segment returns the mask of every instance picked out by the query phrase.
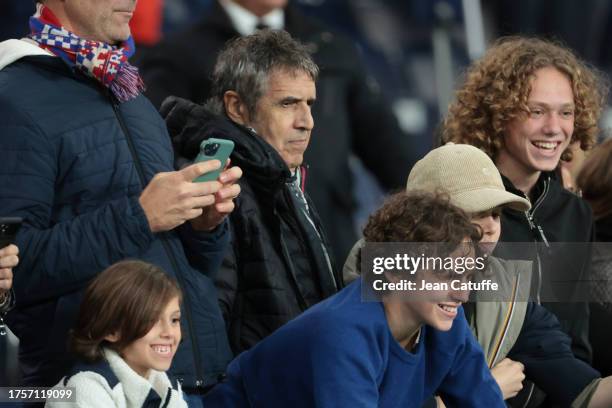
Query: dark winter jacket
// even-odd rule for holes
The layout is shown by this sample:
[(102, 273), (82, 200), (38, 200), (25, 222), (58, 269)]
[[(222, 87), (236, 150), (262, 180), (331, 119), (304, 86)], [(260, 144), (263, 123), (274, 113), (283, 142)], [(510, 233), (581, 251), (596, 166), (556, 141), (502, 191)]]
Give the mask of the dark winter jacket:
[[(353, 191), (353, 177), (348, 163), (351, 152), (357, 156), (387, 190), (403, 187), (409, 170), (419, 157), (423, 147), (401, 131), (389, 104), (381, 93), (374, 79), (366, 74), (362, 61), (353, 43), (345, 37), (336, 33), (312, 18), (301, 14), (293, 5), (285, 7), (285, 29), (294, 37), (311, 46), (314, 52), (313, 57), (321, 70), (317, 84), (317, 100), (313, 107), (314, 127), (309, 147), (305, 154), (305, 161), (309, 166), (307, 191), (320, 212), (321, 219), (340, 267), (357, 238), (352, 218), (356, 207)], [(211, 74), (219, 51), (227, 41), (239, 35), (223, 8), (214, 0), (211, 9), (198, 24), (164, 41), (144, 55), (138, 63), (148, 88), (146, 94), (158, 107), (166, 96), (175, 95), (201, 103), (210, 96)]]
[[(151, 233), (145, 214), (138, 200), (143, 188), (156, 173), (173, 170), (173, 152), (164, 123), (148, 100), (142, 96), (121, 104), (116, 103), (98, 83), (72, 70), (58, 58), (40, 55), (24, 57), (0, 70), (0, 146), (5, 155), (0, 162), (0, 207), (4, 214), (23, 217), (25, 221), (17, 237), (21, 260), (15, 271), (14, 287), (18, 305), (7, 317), (10, 327), (20, 339), (20, 362), (23, 373), (22, 385), (51, 386), (58, 382), (71, 362), (66, 351), (68, 332), (75, 321), (84, 287), (100, 272), (113, 263), (126, 258), (138, 258), (158, 265), (177, 279), (183, 291), (183, 339), (169, 373), (171, 377), (182, 380), (185, 388), (213, 384), (224, 371), (231, 355), (213, 282), (207, 275), (216, 273), (225, 253), (228, 237), (226, 224), (212, 233), (196, 234), (185, 227), (182, 243), (177, 232)], [(195, 253), (192, 259), (197, 270), (188, 263), (183, 246)]]
[[(500, 242), (537, 242), (530, 254), (524, 254), (524, 258), (534, 261), (533, 288), (540, 288), (542, 282), (551, 282), (546, 276), (556, 276), (560, 279), (566, 279), (578, 282), (588, 278), (590, 259), (590, 253), (584, 251), (586, 244), (581, 253), (573, 243), (590, 243), (593, 239), (593, 223), (591, 210), (587, 203), (563, 187), (555, 174), (543, 172), (533, 189), (532, 209), (525, 213), (506, 208), (502, 212), (502, 229)], [(588, 304), (584, 302), (558, 302), (542, 304), (557, 316), (562, 328), (572, 339), (572, 349), (577, 357), (588, 363), (592, 362), (592, 350), (588, 339), (589, 327), (589, 315)], [(524, 196), (507, 178), (503, 177), (506, 189), (512, 193)], [(548, 243), (557, 243), (548, 249)], [(562, 246), (567, 245), (567, 249)]]
[(328, 254), (328, 246), (312, 202), (307, 198), (310, 217), (316, 228), (315, 232), (303, 215), (288, 184), (292, 179), (289, 169), (275, 149), (251, 130), (234, 123), (224, 117), (217, 117), (207, 112), (203, 107), (184, 100), (176, 100), (165, 103), (162, 111), (168, 111), (166, 118), (171, 134), (175, 134), (174, 140), (176, 153), (192, 160), (197, 155), (201, 141), (210, 137), (233, 140), (235, 148), (231, 156), (232, 164), (241, 167), (244, 175), (240, 181), (241, 191), (230, 219), (232, 234), (232, 249), (226, 257), (216, 280), (220, 298), (220, 303), (228, 328), (232, 349), (237, 353), (249, 348), (312, 305), (337, 292), (341, 285), (341, 279), (335, 272)]
[[(572, 405), (579, 395), (584, 399), (589, 400), (594, 390), (589, 384), (595, 385), (599, 380), (600, 374), (588, 364), (578, 359), (573, 355), (571, 347), (571, 339), (562, 332), (556, 317), (547, 310), (533, 302), (529, 302), (526, 311), (523, 326), (515, 344), (508, 354), (509, 358), (524, 364), (526, 377), (531, 381), (548, 396), (544, 406), (551, 406), (570, 407), (587, 407), (586, 403)], [(524, 391), (512, 400), (511, 407), (524, 407), (526, 399), (530, 399), (529, 407), (541, 406), (543, 394), (530, 389), (534, 385), (528, 381), (524, 383)]]
[[(506, 208), (502, 212), (502, 229), (500, 242), (511, 242), (534, 243), (521, 254), (514, 251), (510, 254), (503, 252), (508, 248), (498, 244), (495, 254), (503, 258), (526, 259), (533, 261), (532, 288), (533, 299), (538, 301), (544, 289), (542, 285), (549, 285), (552, 280), (574, 282), (587, 282), (590, 264), (590, 256), (588, 245), (579, 246), (574, 243), (588, 243), (592, 241), (593, 233), (592, 213), (587, 203), (563, 187), (554, 172), (542, 172), (532, 192), (532, 208), (527, 212), (521, 212)], [(543, 306), (554, 314), (558, 320), (562, 330), (571, 338), (571, 350), (577, 358), (589, 364), (592, 364), (592, 350), (589, 338), (589, 303), (570, 300), (566, 302), (542, 302)], [(545, 401), (546, 397), (543, 391), (537, 387), (532, 390), (533, 384), (526, 383), (522, 392), (515, 400), (530, 399), (529, 407), (548, 406), (550, 399)], [(526, 196), (512, 184), (510, 180), (502, 175), (506, 190), (521, 196)], [(567, 384), (567, 391), (574, 390), (576, 385)], [(521, 402), (515, 406), (524, 406)]]

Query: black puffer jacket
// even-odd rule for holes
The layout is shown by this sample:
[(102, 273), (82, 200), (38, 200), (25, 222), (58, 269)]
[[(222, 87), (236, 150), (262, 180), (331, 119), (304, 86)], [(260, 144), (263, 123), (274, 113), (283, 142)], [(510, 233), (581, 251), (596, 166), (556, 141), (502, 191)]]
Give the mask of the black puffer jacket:
[(162, 107), (178, 155), (191, 159), (195, 158), (202, 140), (213, 137), (231, 140), (236, 144), (231, 156), (232, 164), (242, 168), (241, 191), (230, 219), (232, 230), (232, 250), (226, 257), (216, 282), (219, 292), (220, 305), (228, 326), (230, 343), (235, 353), (248, 349), (282, 325), (319, 301), (337, 292), (341, 284), (341, 278), (334, 270), (332, 262), (326, 258), (329, 250), (312, 203), (307, 197), (310, 214), (319, 234), (307, 226), (307, 220), (301, 216), (288, 187), (291, 177), (290, 171), (278, 153), (267, 143), (252, 131), (225, 118), (212, 115), (201, 106), (187, 101), (173, 98)]

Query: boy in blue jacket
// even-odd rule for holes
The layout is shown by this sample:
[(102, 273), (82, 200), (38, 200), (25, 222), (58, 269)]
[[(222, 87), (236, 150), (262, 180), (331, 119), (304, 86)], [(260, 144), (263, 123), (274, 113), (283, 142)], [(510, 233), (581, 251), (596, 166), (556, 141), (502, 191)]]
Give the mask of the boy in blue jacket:
[[(475, 407), (504, 407), (502, 395), (488, 369), (481, 349), (471, 333), (460, 305), (467, 300), (468, 292), (450, 289), (443, 293), (445, 300), (406, 300), (392, 294), (384, 294), (380, 302), (366, 302), (362, 300), (362, 281), (358, 280), (334, 296), (315, 306), (233, 361), (228, 370), (228, 380), (214, 389), (204, 400), (209, 407), (418, 407), (437, 390), (449, 406), (466, 408)], [(430, 194), (401, 192), (391, 197), (370, 219), (364, 231), (366, 242), (444, 242), (456, 249), (462, 242), (475, 243), (479, 241), (480, 235), (465, 213), (449, 203), (447, 197)]]

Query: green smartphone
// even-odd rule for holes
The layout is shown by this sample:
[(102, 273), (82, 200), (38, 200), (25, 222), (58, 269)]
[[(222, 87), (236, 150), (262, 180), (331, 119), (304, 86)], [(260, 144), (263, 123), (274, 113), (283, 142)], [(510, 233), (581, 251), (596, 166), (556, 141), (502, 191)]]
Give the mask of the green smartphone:
[(194, 179), (193, 182), (201, 182), (217, 180), (220, 174), (224, 169), (228, 159), (234, 148), (234, 142), (224, 139), (209, 138), (203, 141), (200, 145), (200, 151), (194, 162), (195, 163), (216, 159), (221, 162), (221, 167), (218, 169), (204, 174)]

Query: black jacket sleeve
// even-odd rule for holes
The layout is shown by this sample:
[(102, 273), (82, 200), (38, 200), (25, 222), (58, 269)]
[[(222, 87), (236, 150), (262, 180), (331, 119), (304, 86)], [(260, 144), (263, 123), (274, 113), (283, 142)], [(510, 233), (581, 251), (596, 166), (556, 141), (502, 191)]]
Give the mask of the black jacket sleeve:
[(576, 358), (572, 352), (570, 338), (562, 332), (557, 318), (545, 308), (535, 303), (531, 302), (528, 306), (522, 330), (516, 343), (509, 353), (508, 357), (525, 365), (526, 378), (532, 381), (550, 397), (553, 401), (561, 406), (570, 406), (572, 402), (583, 390), (589, 384), (595, 379), (600, 377), (600, 373), (584, 362)]

